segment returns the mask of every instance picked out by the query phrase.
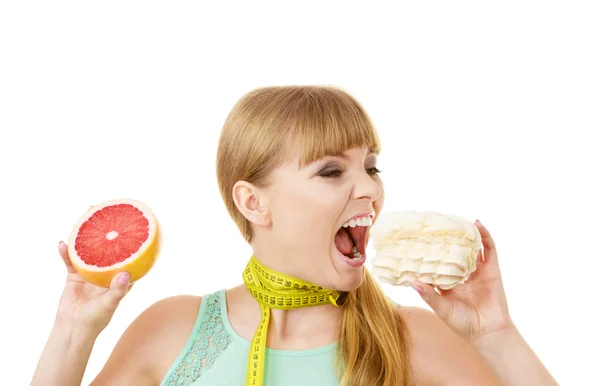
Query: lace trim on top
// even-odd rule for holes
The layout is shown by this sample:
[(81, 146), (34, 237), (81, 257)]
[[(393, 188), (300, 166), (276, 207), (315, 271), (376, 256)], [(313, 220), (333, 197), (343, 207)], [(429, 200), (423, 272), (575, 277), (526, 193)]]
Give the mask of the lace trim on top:
[(184, 349), (177, 360), (177, 365), (171, 369), (168, 376), (162, 386), (182, 386), (191, 384), (203, 375), (214, 363), (222, 352), (225, 351), (232, 341), (231, 337), (224, 325), (222, 318), (220, 299), (220, 293), (216, 292), (203, 298), (198, 317), (191, 335)]

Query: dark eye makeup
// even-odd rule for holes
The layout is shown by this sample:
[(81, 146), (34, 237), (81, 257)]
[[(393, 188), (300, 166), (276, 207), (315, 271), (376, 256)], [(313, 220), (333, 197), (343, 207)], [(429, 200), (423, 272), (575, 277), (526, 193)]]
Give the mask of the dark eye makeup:
[[(343, 173), (343, 171), (339, 168), (325, 168), (324, 170), (319, 173), (319, 176), (326, 178), (336, 178), (340, 177)], [(368, 175), (377, 175), (382, 172), (381, 170), (376, 167), (372, 167), (365, 170), (370, 174)]]

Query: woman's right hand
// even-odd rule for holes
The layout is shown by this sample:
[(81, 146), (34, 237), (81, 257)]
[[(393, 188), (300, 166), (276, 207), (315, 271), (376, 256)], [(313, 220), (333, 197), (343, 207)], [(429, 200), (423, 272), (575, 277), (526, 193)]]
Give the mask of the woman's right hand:
[(129, 274), (125, 272), (117, 275), (113, 278), (109, 288), (100, 287), (88, 282), (75, 270), (69, 258), (67, 245), (61, 241), (58, 248), (68, 273), (66, 283), (60, 299), (57, 314), (57, 322), (63, 323), (90, 333), (98, 334), (107, 326), (120, 302), (132, 286), (129, 284), (130, 278)]

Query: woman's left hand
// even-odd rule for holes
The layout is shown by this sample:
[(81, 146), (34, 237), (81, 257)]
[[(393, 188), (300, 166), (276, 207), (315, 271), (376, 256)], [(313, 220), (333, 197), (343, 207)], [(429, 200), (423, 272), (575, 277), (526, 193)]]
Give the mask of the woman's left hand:
[(413, 282), (413, 287), (438, 316), (453, 330), (470, 343), (474, 343), (479, 338), (488, 334), (513, 328), (514, 326), (509, 314), (507, 301), (501, 278), (496, 247), (490, 232), (477, 220), (474, 225), (479, 229), (482, 239), (483, 247), (477, 257), (477, 268), (465, 282), (449, 290), (438, 290), (439, 294), (431, 285), (418, 281)]

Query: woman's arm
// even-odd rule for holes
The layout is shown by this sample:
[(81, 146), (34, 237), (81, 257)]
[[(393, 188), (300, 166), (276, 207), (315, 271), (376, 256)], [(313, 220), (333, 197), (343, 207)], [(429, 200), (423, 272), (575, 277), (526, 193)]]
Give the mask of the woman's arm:
[[(158, 385), (183, 348), (192, 330), (200, 305), (201, 297), (185, 295), (171, 297), (158, 301), (139, 315), (126, 330), (120, 338), (103, 368), (91, 384), (93, 386), (136, 386), (153, 386)], [(94, 344), (98, 335), (90, 331), (79, 329), (57, 319), (42, 355), (31, 383), (32, 386), (42, 385), (80, 386)]]
[(489, 231), (477, 220), (476, 225), (481, 235), (484, 249), (480, 251), (477, 260), (477, 269), (466, 282), (446, 291), (442, 290), (438, 293), (431, 285), (417, 281), (413, 283), (413, 287), (446, 325), (472, 347), (486, 363), (503, 385), (516, 385), (539, 386), (556, 385), (557, 383), (516, 329), (508, 311), (508, 304), (501, 276), (496, 245)]
[(559, 385), (551, 375), (531, 348), (519, 332), (515, 326), (505, 330), (491, 333), (476, 340), (471, 345), (479, 354), (496, 375), (503, 385), (515, 385), (542, 386)]
[(128, 275), (121, 274), (113, 278), (109, 288), (98, 287), (84, 280), (76, 271), (72, 265), (68, 253), (68, 248), (66, 244), (61, 242), (58, 247), (59, 253), (67, 270), (67, 279), (60, 298), (53, 328), (40, 358), (31, 382), (32, 386), (42, 385), (47, 386), (57, 385), (64, 386), (76, 386), (80, 385), (95, 341), (99, 334), (109, 323), (116, 309), (130, 288)]
[(80, 385), (97, 335), (72, 328), (69, 324), (57, 321), (54, 325), (45, 347), (39, 360), (38, 365), (31, 382), (31, 386), (44, 385), (62, 385), (66, 386), (71, 385)]
[(399, 311), (411, 334), (413, 344), (410, 357), (414, 380), (416, 385), (438, 386), (497, 386), (501, 384), (491, 370), (473, 348), (457, 335), (438, 317), (433, 312), (417, 307), (400, 307)]
[[(154, 362), (153, 357), (157, 356), (161, 351), (157, 350), (155, 342), (157, 337), (153, 330), (162, 326), (161, 320), (166, 319), (164, 311), (170, 309), (169, 304), (173, 302), (163, 300), (150, 307), (139, 316), (128, 328), (119, 340), (106, 365), (92, 384), (98, 386), (141, 385), (148, 386), (157, 384), (153, 378), (150, 369)], [(30, 386), (42, 385), (47, 386), (80, 386), (98, 333), (92, 331), (74, 327), (70, 324), (57, 319), (40, 359)]]

